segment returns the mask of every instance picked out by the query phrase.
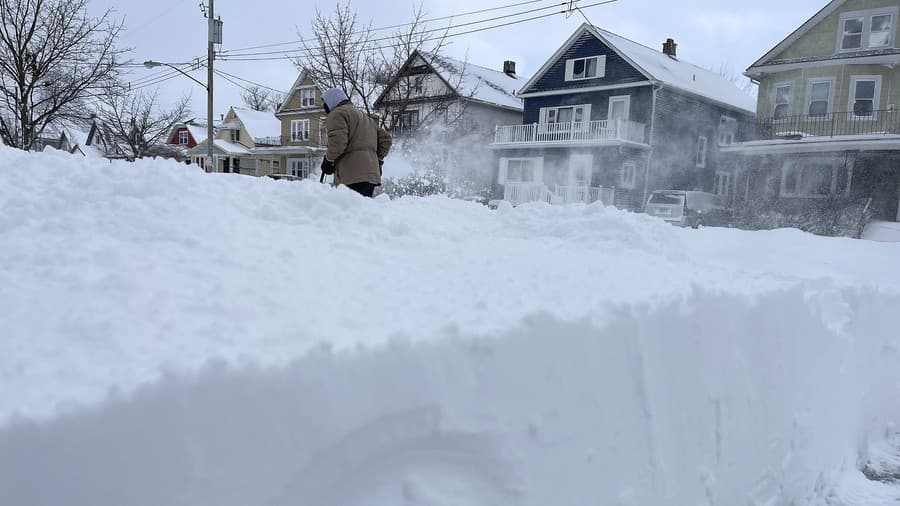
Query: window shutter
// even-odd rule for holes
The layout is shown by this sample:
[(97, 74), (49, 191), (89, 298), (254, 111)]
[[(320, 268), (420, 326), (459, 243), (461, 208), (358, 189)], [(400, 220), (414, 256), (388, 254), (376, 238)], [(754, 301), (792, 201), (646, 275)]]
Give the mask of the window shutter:
[(498, 184), (501, 185), (505, 184), (507, 177), (508, 170), (508, 166), (509, 158), (500, 158), (499, 170), (498, 175)]
[(573, 80), (574, 68), (574, 60), (568, 60), (566, 61), (565, 72), (565, 81), (569, 81)]
[(597, 66), (597, 77), (600, 78), (605, 77), (606, 73), (606, 55), (602, 55), (598, 57)]

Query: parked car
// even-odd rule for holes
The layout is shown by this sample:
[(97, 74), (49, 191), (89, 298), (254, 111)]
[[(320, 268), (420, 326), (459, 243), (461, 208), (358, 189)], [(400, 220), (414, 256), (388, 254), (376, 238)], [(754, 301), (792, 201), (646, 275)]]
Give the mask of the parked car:
[(707, 226), (727, 226), (729, 222), (729, 213), (717, 195), (710, 193), (695, 191), (671, 190), (656, 190), (651, 194), (645, 207), (645, 214), (658, 217), (678, 226), (697, 228), (702, 225)]

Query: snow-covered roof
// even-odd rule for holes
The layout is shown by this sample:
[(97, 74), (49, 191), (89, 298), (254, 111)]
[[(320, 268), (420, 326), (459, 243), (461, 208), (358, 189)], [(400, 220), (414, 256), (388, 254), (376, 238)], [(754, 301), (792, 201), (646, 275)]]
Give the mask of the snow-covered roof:
[(594, 26), (586, 25), (600, 39), (604, 41), (650, 78), (664, 83), (676, 88), (712, 99), (722, 104), (753, 113), (756, 109), (756, 99), (738, 88), (727, 78), (718, 73), (669, 56), (660, 51), (643, 45), (621, 36)]
[(429, 60), (436, 72), (446, 81), (456, 88), (458, 84), (457, 92), (462, 96), (484, 103), (523, 111), (523, 101), (515, 95), (524, 82), (503, 72), (483, 67), (444, 56), (422, 53), (422, 56)]
[(193, 123), (187, 123), (184, 125), (196, 143), (204, 142), (207, 138), (207, 126)]
[[(229, 155), (248, 155), (252, 153), (247, 147), (241, 144), (222, 139), (214, 139), (213, 145)], [(204, 142), (198, 144), (188, 152), (193, 155), (200, 154), (206, 154), (207, 151), (205, 139)]]
[(270, 111), (258, 111), (247, 108), (234, 106), (232, 109), (252, 138), (277, 137), (281, 137), (281, 121)]

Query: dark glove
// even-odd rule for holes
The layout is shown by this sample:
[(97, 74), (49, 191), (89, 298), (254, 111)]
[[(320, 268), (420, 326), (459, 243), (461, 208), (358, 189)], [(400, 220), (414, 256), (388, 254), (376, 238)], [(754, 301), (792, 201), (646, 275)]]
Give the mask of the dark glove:
[(323, 156), (323, 161), (321, 167), (321, 172), (326, 175), (331, 175), (335, 173), (335, 162), (331, 161), (324, 157)]
[(382, 175), (383, 175), (383, 170), (384, 160), (380, 160), (380, 158), (378, 161), (379, 165), (379, 174)]

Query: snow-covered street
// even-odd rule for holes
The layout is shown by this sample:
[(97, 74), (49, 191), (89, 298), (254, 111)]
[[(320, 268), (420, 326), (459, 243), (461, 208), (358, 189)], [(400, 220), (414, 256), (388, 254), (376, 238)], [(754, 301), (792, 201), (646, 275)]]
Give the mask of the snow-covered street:
[(900, 244), (820, 237), (793, 230), (678, 229), (653, 218), (596, 205), (501, 207), (497, 210), (444, 197), (365, 200), (345, 188), (200, 171), (174, 162), (111, 163), (56, 153), (32, 154), (0, 147), (0, 502), (6, 505), (536, 505), (872, 505), (898, 502), (900, 389)]

